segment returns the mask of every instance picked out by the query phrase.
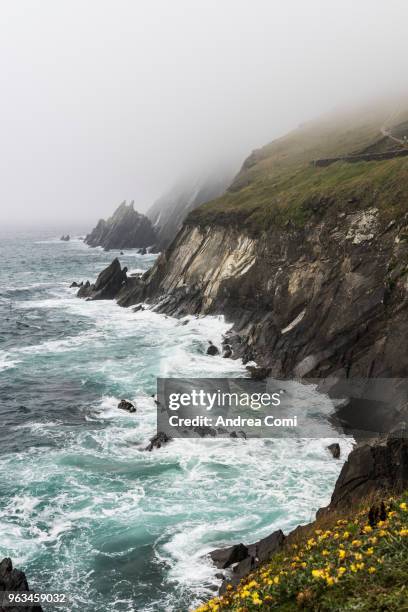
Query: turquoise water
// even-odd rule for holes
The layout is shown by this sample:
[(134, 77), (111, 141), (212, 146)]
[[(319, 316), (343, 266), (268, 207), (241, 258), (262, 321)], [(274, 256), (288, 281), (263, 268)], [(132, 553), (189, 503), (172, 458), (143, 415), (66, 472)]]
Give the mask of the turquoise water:
[[(284, 531), (311, 519), (314, 511), (328, 501), (342, 463), (329, 458), (325, 447), (331, 440), (177, 440), (152, 454), (142, 451), (155, 430), (155, 407), (151, 394), (156, 391), (156, 376), (241, 376), (246, 371), (239, 362), (204, 355), (208, 339), (218, 343), (228, 327), (221, 317), (189, 318), (188, 324), (148, 311), (134, 313), (111, 302), (88, 302), (78, 299), (68, 285), (74, 280), (93, 279), (117, 253), (88, 248), (79, 240), (60, 242), (53, 233), (28, 233), (0, 235), (0, 450), (0, 556), (11, 556), (16, 565), (27, 572), (31, 586), (42, 591), (63, 591), (71, 596), (70, 611), (186, 611), (211, 594), (215, 571), (203, 557), (209, 550), (229, 543), (254, 541), (281, 527)], [(120, 262), (132, 270), (147, 270), (155, 258), (126, 251)], [(129, 415), (115, 407), (122, 396), (136, 401), (138, 413)], [(341, 441), (346, 452), (349, 442)]]

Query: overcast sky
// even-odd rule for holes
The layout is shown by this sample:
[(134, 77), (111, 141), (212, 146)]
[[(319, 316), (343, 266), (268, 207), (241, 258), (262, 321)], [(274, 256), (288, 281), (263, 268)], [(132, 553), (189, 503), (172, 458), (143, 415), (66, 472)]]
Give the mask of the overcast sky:
[(406, 87), (408, 51), (408, 0), (143, 0), (2, 0), (0, 7), (0, 225), (58, 224), (68, 230), (73, 223), (93, 224), (99, 217), (109, 215), (122, 199), (134, 199), (139, 210), (144, 210), (182, 176), (226, 162), (238, 167), (251, 150), (262, 145), (309, 118), (343, 104)]

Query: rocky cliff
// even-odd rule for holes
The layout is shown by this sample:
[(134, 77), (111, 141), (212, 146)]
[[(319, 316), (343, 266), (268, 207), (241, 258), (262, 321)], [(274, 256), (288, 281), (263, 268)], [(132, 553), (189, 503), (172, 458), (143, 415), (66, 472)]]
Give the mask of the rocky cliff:
[(165, 248), (169, 246), (181, 228), (184, 220), (190, 212), (202, 204), (218, 197), (226, 190), (232, 178), (231, 172), (226, 169), (218, 170), (204, 176), (179, 183), (156, 201), (146, 214), (151, 221), (156, 232), (161, 247)]
[(141, 214), (134, 210), (134, 204), (133, 200), (128, 206), (124, 200), (108, 220), (101, 219), (91, 233), (86, 236), (85, 243), (92, 247), (101, 246), (107, 249), (142, 248), (155, 245), (157, 241), (157, 237), (149, 219), (145, 215)]
[[(251, 154), (224, 196), (193, 210), (170, 246), (142, 278), (127, 278), (115, 295), (120, 305), (127, 306), (144, 301), (153, 303), (156, 310), (173, 315), (222, 313), (234, 324), (229, 339), (233, 357), (256, 361), (271, 375), (321, 378), (336, 374), (339, 378), (406, 377), (408, 370), (408, 355), (403, 340), (408, 332), (408, 157), (348, 163), (345, 159), (323, 168), (310, 164), (314, 159), (354, 155), (379, 142), (390, 108), (378, 108), (309, 124)], [(393, 437), (359, 445), (343, 468), (328, 511), (353, 502), (375, 491), (406, 488), (408, 480), (407, 442)], [(405, 405), (396, 407), (387, 423), (388, 430), (408, 418)], [(252, 557), (248, 552), (241, 575), (245, 575), (252, 567)], [(97, 293), (91, 291), (89, 299), (98, 299)], [(405, 121), (404, 116), (394, 116), (394, 121)]]
[[(234, 347), (234, 356), (253, 359), (270, 368), (273, 375), (320, 376), (335, 373), (345, 376), (404, 376), (408, 370), (408, 356), (400, 340), (407, 334), (408, 278), (408, 160), (404, 158), (356, 163), (338, 162), (326, 168), (311, 167), (310, 160), (317, 151), (334, 153), (366, 147), (380, 136), (380, 128), (362, 120), (361, 126), (354, 117), (355, 130), (342, 135), (339, 123), (330, 131), (327, 122), (302, 129), (252, 155), (248, 160), (225, 196), (198, 208), (189, 216), (177, 237), (151, 270), (141, 279), (132, 279), (117, 297), (124, 306), (146, 300), (155, 302), (158, 310), (171, 314), (223, 313), (232, 322), (240, 340)], [(308, 156), (303, 149), (299, 160), (300, 147), (312, 142)], [(374, 112), (372, 121), (380, 126), (382, 120)]]

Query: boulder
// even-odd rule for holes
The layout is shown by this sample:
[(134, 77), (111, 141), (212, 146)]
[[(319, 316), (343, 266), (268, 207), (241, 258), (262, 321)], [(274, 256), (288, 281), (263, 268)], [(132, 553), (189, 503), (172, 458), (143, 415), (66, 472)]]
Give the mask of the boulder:
[(337, 443), (333, 443), (329, 445), (328, 444), (327, 448), (335, 459), (339, 459), (341, 454), (341, 452), (340, 445)]
[(209, 555), (216, 567), (220, 569), (225, 569), (233, 565), (232, 571), (229, 576), (225, 579), (220, 588), (220, 594), (225, 592), (227, 584), (237, 585), (240, 581), (261, 564), (271, 559), (271, 557), (283, 547), (285, 540), (285, 536), (281, 530), (277, 530), (268, 536), (253, 544), (247, 546), (240, 544), (223, 549), (217, 549), (213, 551)]
[(79, 283), (75, 281), (71, 283), (70, 288), (78, 288), (82, 287), (84, 283), (83, 282), (82, 280), (80, 283)]
[(232, 350), (230, 345), (229, 344), (225, 344), (223, 347), (223, 351), (222, 356), (224, 358), (231, 358), (232, 354)]
[[(29, 591), (29, 588), (25, 574), (23, 571), (14, 568), (10, 558), (4, 558), (0, 563), (0, 591), (13, 592), (25, 592)], [(0, 611), (15, 612), (42, 612), (42, 608), (38, 605), (32, 606), (14, 606), (0, 607)]]
[(219, 354), (219, 349), (210, 341), (209, 340), (209, 345), (207, 349), (206, 354), (209, 355), (214, 356)]
[(122, 399), (118, 404), (118, 409), (124, 410), (129, 412), (132, 413), (136, 412), (136, 408), (134, 404), (131, 402), (125, 399)]
[(150, 452), (155, 448), (159, 449), (164, 444), (168, 443), (172, 438), (165, 433), (163, 432), (158, 432), (157, 434), (150, 439), (150, 443), (149, 444), (145, 449), (145, 450)]
[(66, 235), (62, 235), (60, 239), (62, 241), (66, 241), (66, 242), (70, 240), (70, 235), (68, 234)]
[(249, 554), (248, 549), (244, 544), (240, 543), (241, 544), (234, 545), (230, 547), (215, 550), (210, 552), (210, 556), (215, 566), (219, 569), (224, 569), (235, 563), (239, 562), (247, 558)]

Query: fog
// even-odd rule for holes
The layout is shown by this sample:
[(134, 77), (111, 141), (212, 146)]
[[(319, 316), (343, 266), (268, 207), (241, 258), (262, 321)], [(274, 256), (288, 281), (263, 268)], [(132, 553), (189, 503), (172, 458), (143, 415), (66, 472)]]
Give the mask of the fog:
[(144, 211), (175, 182), (192, 173), (198, 174), (221, 164), (237, 169), (251, 150), (262, 145), (304, 121), (332, 109), (406, 89), (408, 3), (404, 0), (281, 1), (263, 0), (2, 0), (0, 34), (0, 168), (0, 228), (9, 225), (58, 225), (69, 230), (74, 223), (92, 226), (99, 217), (109, 215), (120, 201), (134, 199), (138, 209)]

